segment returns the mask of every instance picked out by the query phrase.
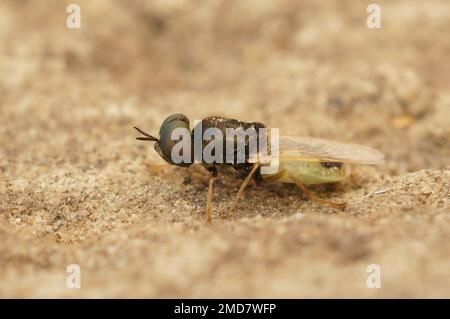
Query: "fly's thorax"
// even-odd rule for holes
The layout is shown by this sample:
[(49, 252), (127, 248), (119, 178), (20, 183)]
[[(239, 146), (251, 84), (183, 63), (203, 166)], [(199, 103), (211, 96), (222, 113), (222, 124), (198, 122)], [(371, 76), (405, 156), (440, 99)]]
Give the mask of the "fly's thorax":
[[(201, 125), (201, 133), (203, 137), (201, 141), (202, 163), (207, 164), (221, 164), (233, 166), (240, 164), (252, 163), (258, 153), (259, 147), (258, 143), (261, 129), (265, 129), (265, 125), (257, 122), (245, 122), (237, 120), (220, 117), (209, 117), (204, 119), (193, 128), (192, 135), (197, 134), (198, 126)], [(219, 144), (215, 149), (211, 143), (214, 139)], [(209, 153), (213, 156), (212, 160), (207, 158)], [(216, 153), (220, 150), (220, 154)]]

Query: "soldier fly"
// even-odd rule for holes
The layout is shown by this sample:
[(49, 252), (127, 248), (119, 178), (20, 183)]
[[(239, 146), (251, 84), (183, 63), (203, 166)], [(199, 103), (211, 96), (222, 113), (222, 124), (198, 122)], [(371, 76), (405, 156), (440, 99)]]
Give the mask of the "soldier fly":
[[(371, 165), (380, 165), (384, 163), (384, 154), (371, 148), (353, 144), (345, 144), (327, 140), (308, 137), (288, 136), (280, 136), (279, 138), (278, 171), (274, 173), (262, 173), (260, 162), (250, 162), (251, 153), (249, 149), (250, 139), (245, 139), (245, 162), (238, 162), (236, 153), (231, 162), (225, 161), (210, 163), (204, 161), (200, 163), (211, 173), (208, 188), (206, 208), (206, 219), (209, 224), (212, 219), (211, 211), (214, 181), (219, 175), (232, 176), (243, 180), (237, 194), (228, 211), (227, 216), (231, 215), (238, 201), (251, 179), (255, 180), (257, 184), (290, 183), (297, 185), (309, 199), (333, 206), (337, 208), (344, 208), (346, 203), (332, 201), (320, 197), (308, 189), (305, 185), (332, 183), (341, 181), (350, 174), (350, 165), (354, 164)], [(177, 128), (190, 129), (189, 119), (184, 114), (172, 114), (162, 122), (159, 132), (159, 139), (137, 128), (133, 127), (144, 136), (135, 138), (142, 141), (155, 142), (154, 149), (168, 164), (178, 166), (187, 167), (194, 163), (193, 154), (190, 162), (175, 163), (172, 158), (172, 151), (175, 145), (179, 140), (173, 138), (172, 134)], [(217, 128), (226, 136), (226, 128), (248, 130), (266, 128), (264, 124), (257, 122), (247, 122), (221, 117), (209, 117), (200, 121), (202, 134), (209, 128)], [(207, 141), (202, 140), (202, 149), (207, 145)], [(195, 126), (190, 133), (193, 137), (196, 130)], [(191, 138), (191, 148), (194, 148), (194, 138)], [(225, 138), (222, 143), (225, 146)]]

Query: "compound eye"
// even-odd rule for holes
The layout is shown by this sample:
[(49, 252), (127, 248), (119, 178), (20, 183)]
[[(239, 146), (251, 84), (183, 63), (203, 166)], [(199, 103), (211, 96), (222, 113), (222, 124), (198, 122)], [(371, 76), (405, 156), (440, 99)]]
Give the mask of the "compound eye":
[(189, 119), (185, 115), (181, 114), (173, 114), (166, 118), (161, 125), (159, 135), (160, 133), (160, 139), (159, 144), (161, 151), (166, 158), (170, 160), (173, 146), (179, 141), (177, 140), (171, 140), (172, 133), (175, 129), (180, 128), (187, 129), (189, 132)]

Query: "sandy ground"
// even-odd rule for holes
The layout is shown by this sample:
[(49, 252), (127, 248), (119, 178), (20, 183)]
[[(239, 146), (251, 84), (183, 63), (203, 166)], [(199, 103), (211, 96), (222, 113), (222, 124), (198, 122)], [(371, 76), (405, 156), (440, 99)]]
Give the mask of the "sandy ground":
[[(367, 29), (365, 1), (97, 1), (76, 1), (81, 5), (82, 29), (68, 29), (65, 23), (67, 15), (64, 1), (10, 1), (0, 1), (0, 297), (450, 297), (450, 55), (450, 3), (446, 1), (377, 1), (382, 10), (382, 29)], [(284, 133), (314, 136), (367, 145), (387, 153), (386, 166), (357, 168), (343, 185), (313, 187), (322, 196), (349, 202), (344, 212), (309, 202), (296, 187), (250, 187), (231, 221), (221, 218), (240, 184), (229, 177), (219, 180), (214, 198), (214, 222), (210, 227), (203, 222), (208, 176), (201, 167), (181, 168), (162, 166), (151, 146), (134, 140), (133, 124), (157, 135), (160, 122), (170, 113), (183, 112), (194, 120), (217, 114), (281, 128)], [(66, 288), (66, 266), (77, 263), (81, 268), (81, 289)], [(366, 285), (368, 264), (381, 266), (381, 289), (369, 289)]]

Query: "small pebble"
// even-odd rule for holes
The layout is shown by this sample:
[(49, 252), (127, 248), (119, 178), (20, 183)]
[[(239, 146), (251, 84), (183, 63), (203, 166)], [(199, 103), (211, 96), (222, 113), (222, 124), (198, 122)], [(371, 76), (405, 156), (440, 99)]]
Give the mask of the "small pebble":
[(191, 183), (192, 180), (190, 176), (185, 176), (183, 180), (183, 184), (186, 185), (192, 184)]
[(427, 195), (432, 193), (433, 191), (431, 187), (427, 185), (427, 186), (422, 187), (421, 191), (422, 191), (423, 194)]

